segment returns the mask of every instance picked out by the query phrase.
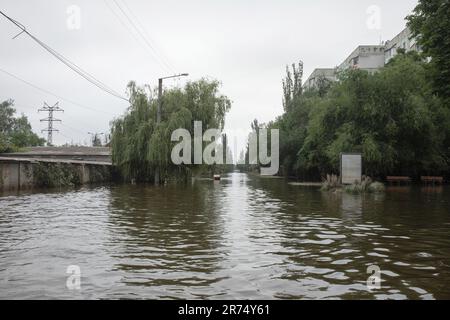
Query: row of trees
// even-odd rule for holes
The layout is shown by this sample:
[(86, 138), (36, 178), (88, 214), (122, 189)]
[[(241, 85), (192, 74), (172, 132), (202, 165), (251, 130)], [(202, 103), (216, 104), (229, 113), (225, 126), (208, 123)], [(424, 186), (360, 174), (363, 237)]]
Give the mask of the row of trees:
[(284, 173), (303, 178), (316, 178), (329, 173), (338, 173), (340, 152), (361, 152), (364, 157), (364, 172), (370, 176), (437, 174), (448, 172), (450, 163), (450, 150), (448, 142), (450, 135), (450, 110), (434, 92), (429, 78), (428, 64), (415, 53), (399, 54), (381, 71), (372, 75), (364, 71), (354, 70), (341, 74), (339, 82), (332, 84), (325, 81), (314, 90), (307, 92), (300, 91), (285, 99), (285, 114), (267, 126), (280, 129), (280, 152)]
[(25, 147), (38, 146), (43, 146), (46, 141), (34, 133), (26, 116), (22, 115), (18, 117), (15, 116), (16, 112), (13, 101), (11, 100), (0, 103), (0, 153), (13, 152)]
[(287, 74), (283, 83), (283, 104), (285, 113), (274, 121), (266, 125), (269, 129), (276, 128), (280, 130), (280, 155), (282, 166), (282, 173), (302, 179), (318, 179), (329, 173), (339, 173), (339, 157), (342, 152), (358, 152), (363, 154), (365, 174), (382, 178), (387, 175), (450, 175), (450, 2), (445, 0), (421, 0), (411, 16), (407, 16), (408, 24), (423, 50), (421, 53), (401, 51), (386, 67), (374, 74), (358, 70), (352, 70), (341, 73), (338, 82), (332, 83), (324, 78), (320, 79), (315, 89), (306, 91), (302, 89), (303, 63), (287, 69)]
[[(124, 178), (128, 180), (135, 180), (139, 182), (153, 182), (155, 170), (159, 170), (163, 181), (173, 177), (185, 179), (191, 175), (194, 167), (189, 165), (175, 166), (171, 160), (171, 151), (177, 143), (171, 141), (171, 136), (174, 131), (181, 128), (187, 129), (193, 138), (194, 134), (194, 121), (201, 121), (203, 132), (211, 128), (224, 129), (225, 116), (232, 106), (230, 100), (219, 92), (220, 83), (216, 81), (210, 81), (203, 79), (199, 81), (187, 83), (184, 88), (167, 89), (163, 94), (162, 120), (158, 125), (156, 116), (158, 100), (153, 98), (154, 93), (147, 94), (144, 88), (139, 87), (132, 81), (128, 87), (131, 105), (125, 115), (112, 123), (111, 140), (112, 158)], [(196, 167), (199, 171), (203, 168)]]

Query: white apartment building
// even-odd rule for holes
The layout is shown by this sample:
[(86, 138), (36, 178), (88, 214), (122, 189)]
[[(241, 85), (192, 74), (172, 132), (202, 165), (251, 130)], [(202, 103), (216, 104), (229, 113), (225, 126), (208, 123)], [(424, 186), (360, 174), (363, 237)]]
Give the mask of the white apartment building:
[(405, 28), (404, 30), (391, 40), (381, 45), (363, 45), (359, 46), (336, 68), (327, 68), (315, 69), (308, 79), (306, 81), (304, 87), (306, 89), (311, 89), (316, 87), (318, 77), (323, 77), (331, 81), (337, 81), (337, 74), (342, 71), (350, 69), (356, 69), (368, 71), (369, 73), (373, 73), (382, 68), (394, 57), (397, 55), (399, 47), (407, 52), (410, 51), (416, 51), (420, 52), (420, 47), (412, 36), (411, 32), (409, 28)]
[(420, 46), (417, 44), (416, 39), (412, 37), (411, 29), (405, 28), (404, 30), (391, 40), (386, 42), (385, 47), (385, 63), (387, 64), (391, 59), (397, 55), (397, 49), (404, 49), (406, 52), (411, 51), (415, 51), (420, 52), (421, 50)]
[(304, 86), (305, 89), (309, 89), (316, 88), (318, 84), (318, 83), (321, 79), (325, 79), (331, 82), (333, 82), (337, 81), (337, 72), (336, 68), (317, 68), (319, 69), (315, 69), (305, 83)]
[(341, 71), (349, 69), (358, 69), (368, 71), (370, 74), (385, 66), (385, 45), (363, 45), (357, 47), (345, 60), (344, 62), (339, 65), (338, 70)]

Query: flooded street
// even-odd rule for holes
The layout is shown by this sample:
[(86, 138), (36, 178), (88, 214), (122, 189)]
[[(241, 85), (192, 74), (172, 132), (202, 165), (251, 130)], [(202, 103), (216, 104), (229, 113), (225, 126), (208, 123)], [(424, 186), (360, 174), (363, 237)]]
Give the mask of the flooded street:
[[(385, 195), (358, 195), (321, 193), (318, 188), (294, 186), (281, 179), (266, 179), (235, 173), (218, 182), (198, 180), (191, 184), (157, 188), (143, 185), (119, 185), (64, 191), (47, 191), (30, 194), (6, 194), (0, 197), (0, 298), (23, 299), (249, 299), (450, 299), (450, 189), (446, 187), (427, 188), (413, 187), (390, 187)], [(81, 269), (81, 290), (72, 291), (66, 288), (67, 268), (73, 264)], [(367, 268), (373, 264), (381, 268), (381, 290), (369, 290), (366, 285), (368, 277)]]

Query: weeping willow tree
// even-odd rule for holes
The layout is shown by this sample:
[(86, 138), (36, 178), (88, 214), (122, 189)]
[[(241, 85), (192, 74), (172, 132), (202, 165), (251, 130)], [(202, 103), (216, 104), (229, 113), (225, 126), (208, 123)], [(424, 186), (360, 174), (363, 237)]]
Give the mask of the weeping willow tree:
[(174, 131), (181, 128), (188, 130), (193, 138), (194, 132), (194, 121), (202, 121), (203, 132), (210, 128), (224, 129), (225, 117), (231, 106), (230, 100), (219, 92), (220, 82), (203, 79), (199, 81), (187, 83), (184, 88), (169, 89), (164, 92), (162, 99), (163, 105), (161, 123), (157, 123), (157, 110), (158, 100), (153, 98), (155, 94), (151, 92), (147, 94), (144, 88), (138, 86), (132, 81), (128, 86), (130, 101), (130, 106), (124, 116), (112, 122), (111, 137), (112, 159), (125, 180), (135, 180), (139, 182), (153, 182), (155, 171), (159, 171), (163, 181), (172, 178), (185, 179), (190, 176), (194, 168), (190, 165), (174, 166), (171, 161), (171, 151), (176, 142), (171, 142), (171, 136)]

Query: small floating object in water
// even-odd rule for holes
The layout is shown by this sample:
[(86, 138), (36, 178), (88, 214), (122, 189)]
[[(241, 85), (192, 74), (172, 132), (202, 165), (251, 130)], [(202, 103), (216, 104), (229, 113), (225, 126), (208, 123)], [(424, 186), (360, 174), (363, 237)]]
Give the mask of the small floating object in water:
[(220, 181), (221, 179), (221, 175), (214, 175), (214, 180), (216, 181)]

